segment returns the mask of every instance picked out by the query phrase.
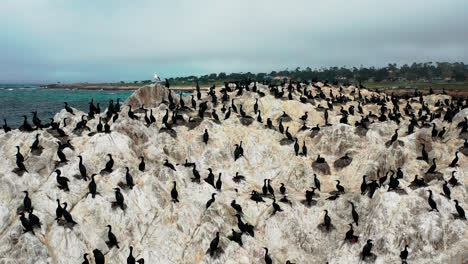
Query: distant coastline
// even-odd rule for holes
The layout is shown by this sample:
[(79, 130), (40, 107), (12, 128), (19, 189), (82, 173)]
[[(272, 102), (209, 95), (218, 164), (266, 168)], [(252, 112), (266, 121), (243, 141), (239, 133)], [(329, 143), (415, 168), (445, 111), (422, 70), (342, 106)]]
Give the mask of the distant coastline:
[[(92, 90), (122, 90), (133, 91), (138, 89), (144, 86), (144, 84), (136, 84), (134, 85), (126, 83), (125, 84), (115, 83), (73, 83), (71, 84), (50, 84), (40, 85), (40, 87), (50, 89), (69, 89)], [(171, 86), (171, 90), (182, 90), (191, 91), (195, 90), (195, 86), (182, 86), (176, 85), (178, 86)], [(202, 87), (199, 89), (204, 90), (209, 89), (208, 85), (207, 87)]]

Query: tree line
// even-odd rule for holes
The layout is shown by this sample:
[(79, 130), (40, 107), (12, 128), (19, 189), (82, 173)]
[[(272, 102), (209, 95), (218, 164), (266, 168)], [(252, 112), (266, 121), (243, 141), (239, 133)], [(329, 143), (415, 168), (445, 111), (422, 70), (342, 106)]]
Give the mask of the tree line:
[(410, 65), (406, 64), (399, 66), (395, 63), (390, 63), (384, 67), (354, 67), (350, 68), (346, 67), (333, 67), (314, 69), (307, 67), (304, 70), (298, 67), (293, 70), (286, 69), (279, 71), (272, 71), (269, 73), (253, 73), (249, 72), (231, 73), (228, 74), (224, 72), (207, 74), (200, 76), (191, 76), (168, 78), (170, 82), (177, 83), (192, 83), (196, 81), (202, 83), (232, 81), (247, 79), (260, 80), (277, 77), (286, 77), (298, 80), (323, 80), (347, 82), (360, 82), (371, 81), (380, 82), (387, 81), (391, 82), (398, 81), (441, 81), (446, 80), (462, 82), (468, 79), (468, 66), (461, 62), (450, 63), (448, 62), (426, 62), (424, 63), (413, 63)]

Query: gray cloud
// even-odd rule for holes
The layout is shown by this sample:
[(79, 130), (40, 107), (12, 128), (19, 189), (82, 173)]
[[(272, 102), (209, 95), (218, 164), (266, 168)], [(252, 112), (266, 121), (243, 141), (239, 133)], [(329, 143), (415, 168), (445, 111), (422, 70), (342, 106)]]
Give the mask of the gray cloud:
[(258, 71), (309, 66), (313, 67), (330, 66), (384, 65), (389, 62), (406, 63), (414, 61), (468, 61), (468, 18), (465, 13), (468, 8), (468, 0), (414, 0), (410, 2), (401, 0), (385, 1), (356, 0), (304, 1), (248, 0), (230, 1), (190, 1), (186, 0), (164, 1), (106, 1), (6, 0), (0, 11), (0, 49), (2, 53), (0, 64), (0, 81), (92, 81), (149, 79), (155, 70), (165, 76), (171, 76), (226, 71)]

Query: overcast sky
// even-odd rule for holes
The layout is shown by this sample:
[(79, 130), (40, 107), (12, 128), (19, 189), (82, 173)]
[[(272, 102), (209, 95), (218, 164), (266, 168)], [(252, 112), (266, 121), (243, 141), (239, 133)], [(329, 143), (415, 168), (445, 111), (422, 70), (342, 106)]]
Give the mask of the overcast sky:
[(416, 61), (468, 61), (468, 0), (306, 0), (302, 1), (250, 0), (225, 1), (221, 0), (172, 0), (168, 1), (140, 0), (81, 0), (77, 1), (57, 0), (2, 0), (0, 11), (0, 82), (52, 82), (141, 80), (151, 79), (155, 71), (163, 77), (206, 74), (213, 72), (261, 72), (308, 66), (313, 67), (374, 65), (379, 66), (392, 62), (400, 64)]

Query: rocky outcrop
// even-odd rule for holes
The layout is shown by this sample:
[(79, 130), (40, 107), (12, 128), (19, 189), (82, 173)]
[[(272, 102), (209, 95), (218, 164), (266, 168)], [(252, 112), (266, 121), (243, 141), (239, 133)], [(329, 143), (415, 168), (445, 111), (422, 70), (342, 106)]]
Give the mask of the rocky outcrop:
[[(431, 138), (431, 128), (421, 128), (409, 135), (405, 133), (409, 120), (401, 119), (399, 139), (402, 143), (385, 146), (398, 126), (393, 122), (373, 122), (364, 136), (352, 125), (340, 124), (339, 106), (329, 113), (329, 126), (324, 126), (323, 112), (317, 110), (318, 103), (326, 107), (326, 101), (302, 103), (297, 100), (279, 100), (268, 94), (267, 87), (258, 85), (267, 95), (258, 99), (264, 123), (254, 122), (245, 126), (234, 112), (229, 119), (218, 122), (206, 117), (198, 126), (176, 125), (170, 133), (160, 125), (167, 105), (156, 103), (167, 97), (167, 89), (148, 85), (138, 90), (124, 103), (137, 107), (152, 107), (156, 122), (147, 127), (141, 114), (137, 114), (141, 120), (132, 120), (127, 116), (128, 108), (123, 108), (119, 118), (111, 124), (111, 134), (85, 132), (78, 136), (72, 133), (82, 113), (76, 109), (74, 117), (64, 110), (55, 115), (56, 122), (67, 117), (68, 125), (64, 129), (75, 149), (64, 148), (68, 163), (58, 164), (56, 138), (43, 129), (29, 134), (14, 130), (8, 133), (0, 132), (0, 154), (4, 158), (0, 165), (0, 263), (81, 263), (83, 254), (99, 248), (105, 255), (106, 263), (125, 263), (130, 245), (134, 247), (133, 254), (149, 263), (264, 263), (264, 247), (268, 247), (273, 263), (284, 263), (288, 260), (297, 263), (359, 263), (361, 251), (367, 239), (374, 240), (375, 263), (398, 263), (400, 251), (409, 244), (409, 263), (465, 263), (468, 259), (468, 223), (456, 217), (455, 203), (442, 195), (442, 181), (433, 180), (425, 187), (413, 189), (408, 186), (416, 174), (422, 177), (431, 165), (416, 158), (421, 155), (421, 142), (426, 142), (429, 158), (437, 158), (437, 169), (447, 181), (454, 170), (461, 186), (451, 187), (452, 199), (456, 199), (468, 210), (468, 164), (466, 156), (461, 155), (457, 167), (448, 167), (463, 142), (456, 127), (468, 114), (466, 109), (457, 114), (452, 123), (434, 120), (438, 127), (446, 126), (447, 132), (442, 140)], [(361, 194), (360, 187), (363, 175), (368, 175), (367, 181), (378, 180), (377, 169), (382, 175), (400, 167), (404, 173), (400, 191), (387, 191), (388, 185), (378, 188), (372, 198)], [(33, 208), (43, 225), (32, 232), (24, 233), (19, 217), (25, 190), (29, 192)], [(228, 239), (233, 229), (238, 232), (236, 212), (230, 205), (233, 199), (243, 207), (243, 221), (254, 225), (255, 236), (242, 235), (243, 246)], [(307, 156), (295, 155), (293, 144), (279, 144), (286, 137), (277, 131), (278, 121), (285, 110), (293, 120), (283, 123), (302, 145), (304, 141), (308, 149)], [(272, 196), (263, 197), (265, 202), (256, 203), (249, 198), (252, 190), (261, 191), (264, 179), (271, 179), (277, 201), (283, 211), (273, 214)], [(71, 228), (55, 222), (56, 199), (68, 203), (68, 209), (77, 225)], [(94, 173), (98, 193), (94, 199), (88, 193), (89, 182), (79, 178), (78, 155), (82, 156), (89, 175)], [(235, 99), (237, 106), (256, 118), (253, 108), (257, 95), (246, 91)], [(349, 200), (353, 202), (359, 215), (359, 225), (354, 227), (357, 243), (344, 242), (345, 234), (353, 221)], [(305, 192), (314, 186), (314, 173), (321, 180), (321, 192), (317, 190), (313, 205), (305, 206)], [(14, 172), (17, 144), (25, 158), (26, 172), (21, 176)], [(55, 171), (58, 167), (69, 180), (70, 192), (65, 192), (57, 187)], [(208, 168), (212, 169), (216, 179), (221, 172), (222, 190), (218, 191), (202, 179), (208, 176)], [(325, 176), (311, 166), (319, 154), (329, 165), (330, 174)], [(299, 119), (305, 111), (309, 112), (308, 126), (321, 125), (320, 132), (299, 131), (302, 124)], [(111, 225), (121, 248), (108, 248), (107, 225)], [(120, 186), (124, 198), (125, 211), (112, 205), (115, 200), (115, 188)], [(29, 152), (36, 134), (40, 135), (40, 145), (44, 148), (40, 157)], [(216, 233), (220, 232), (219, 250), (212, 258), (207, 251)], [(327, 200), (335, 190), (336, 180), (340, 180), (346, 191), (337, 200)], [(194, 163), (202, 178), (201, 183), (192, 182), (193, 168), (181, 166), (187, 160)], [(338, 170), (333, 164), (348, 152), (353, 162)], [(440, 212), (429, 211), (427, 189), (433, 190), (434, 198)], [(451, 98), (440, 94), (423, 97), (433, 111), (435, 101)], [(112, 153), (115, 164), (111, 173), (100, 173), (108, 160), (107, 153)], [(135, 186), (131, 189), (125, 187), (125, 167), (129, 167)], [(325, 208), (330, 214), (332, 227), (329, 232), (322, 228)], [(242, 142), (245, 155), (234, 161), (234, 145)], [(280, 202), (279, 184), (284, 182), (289, 203)], [(171, 193), (174, 180), (177, 184), (179, 204), (172, 202)], [(365, 112), (378, 113), (377, 105), (363, 105)], [(145, 157), (146, 167), (143, 172), (138, 169), (140, 155)], [(213, 193), (217, 193), (215, 202), (206, 210), (205, 205)], [(177, 167), (175, 172), (162, 164), (166, 159)], [(266, 129), (266, 118), (271, 118), (276, 129)], [(237, 173), (246, 177), (239, 184), (232, 179)], [(206, 128), (209, 133), (209, 140), (206, 145), (201, 138)], [(87, 124), (94, 132), (98, 122), (96, 118)], [(349, 124), (360, 120), (360, 115), (349, 116)], [(185, 120), (198, 113), (188, 111), (183, 114)], [(342, 92), (349, 96), (354, 87), (348, 87)], [(362, 89), (362, 96), (372, 96), (371, 92)], [(221, 105), (216, 105), (217, 112), (222, 118)], [(324, 94), (329, 94), (329, 88), (323, 87)], [(421, 105), (415, 103), (416, 112)], [(357, 101), (347, 104), (357, 106)]]
[(130, 97), (125, 100), (125, 105), (130, 105), (133, 107), (139, 107), (143, 105), (146, 107), (154, 107), (168, 96), (168, 89), (164, 89), (160, 84), (154, 84), (150, 85), (146, 85), (134, 92)]

